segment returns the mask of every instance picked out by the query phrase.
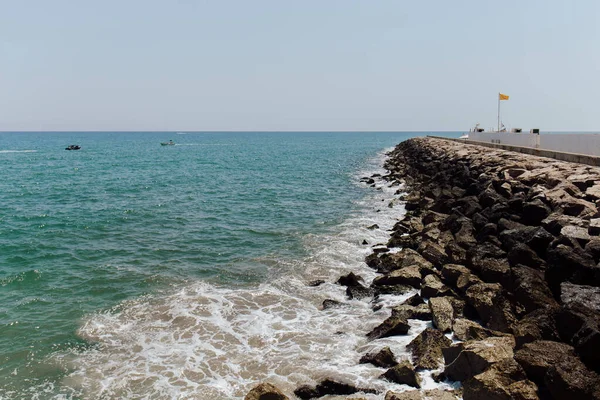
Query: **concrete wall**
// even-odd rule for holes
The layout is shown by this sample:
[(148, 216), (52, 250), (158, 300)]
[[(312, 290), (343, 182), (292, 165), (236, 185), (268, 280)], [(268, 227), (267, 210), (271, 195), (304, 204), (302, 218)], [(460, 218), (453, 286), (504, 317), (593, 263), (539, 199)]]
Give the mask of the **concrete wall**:
[(581, 154), (595, 156), (600, 156), (600, 134), (531, 134), (499, 133), (483, 132), (479, 133), (473, 132), (469, 132), (469, 140), (473, 141), (506, 145), (524, 147), (529, 147), (560, 152)]
[(506, 144), (514, 146), (534, 147), (538, 147), (539, 135), (528, 134), (506, 133), (478, 132), (469, 132), (469, 140), (499, 144)]
[(600, 134), (540, 134), (540, 144), (539, 148), (572, 153), (600, 156)]

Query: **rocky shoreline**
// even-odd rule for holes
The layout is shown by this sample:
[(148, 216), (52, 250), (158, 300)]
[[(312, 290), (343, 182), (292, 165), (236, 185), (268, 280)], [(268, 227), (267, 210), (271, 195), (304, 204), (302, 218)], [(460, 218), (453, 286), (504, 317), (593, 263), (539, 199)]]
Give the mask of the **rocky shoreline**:
[[(427, 328), (407, 346), (413, 359), (398, 362), (389, 348), (365, 355), (358, 362), (371, 364), (387, 370), (380, 378), (415, 388), (402, 392), (379, 393), (386, 400), (419, 399), (600, 399), (600, 212), (600, 168), (564, 162), (431, 138), (414, 138), (401, 143), (390, 154), (385, 166), (389, 173), (383, 178), (392, 184), (405, 184), (402, 196), (408, 213), (394, 227), (387, 246), (378, 246), (364, 261), (380, 274), (368, 287), (355, 273), (340, 277), (337, 283), (346, 287), (349, 298), (372, 298), (376, 309), (378, 296), (418, 289), (419, 293), (391, 310), (391, 316), (367, 334), (369, 340), (408, 334), (410, 318), (432, 322), (433, 328)], [(356, 395), (347, 399), (376, 391), (347, 383), (324, 380), (315, 387), (301, 386), (293, 393), (301, 400), (331, 395)], [(463, 387), (457, 391), (420, 390), (419, 370), (437, 370), (435, 380), (461, 381)], [(247, 395), (246, 400), (289, 399), (274, 386), (262, 383)], [(323, 307), (335, 306), (332, 300), (325, 300)]]

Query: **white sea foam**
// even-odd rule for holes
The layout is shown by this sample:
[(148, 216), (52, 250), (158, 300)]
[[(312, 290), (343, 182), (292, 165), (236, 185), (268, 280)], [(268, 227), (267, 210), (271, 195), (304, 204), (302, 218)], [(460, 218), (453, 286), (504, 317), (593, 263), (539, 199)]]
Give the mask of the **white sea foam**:
[[(314, 384), (327, 377), (379, 390), (382, 394), (387, 390), (403, 391), (410, 389), (378, 378), (386, 370), (357, 362), (363, 354), (389, 346), (399, 359), (409, 358), (405, 346), (430, 323), (412, 320), (409, 335), (392, 337), (369, 342), (364, 335), (390, 315), (389, 307), (401, 303), (415, 292), (399, 296), (384, 295), (379, 299), (385, 307), (374, 313), (368, 300), (347, 300), (345, 288), (333, 283), (341, 275), (352, 271), (364, 277), (368, 284), (376, 275), (364, 264), (364, 257), (372, 250), (360, 242), (385, 243), (394, 224), (405, 213), (402, 206), (387, 207), (398, 188), (380, 179), (366, 200), (362, 200), (360, 212), (343, 222), (333, 235), (308, 235), (303, 239), (310, 256), (303, 260), (269, 260), (271, 280), (258, 286), (239, 288), (220, 287), (199, 281), (168, 295), (152, 295), (123, 303), (115, 310), (87, 317), (78, 332), (81, 337), (100, 344), (97, 348), (77, 355), (67, 354), (58, 355), (56, 360), (74, 369), (62, 384), (80, 391), (83, 398), (164, 399), (240, 399), (259, 381), (271, 381), (289, 395), (301, 384)], [(360, 172), (359, 176), (381, 173), (382, 156), (373, 160), (372, 169)], [(327, 298), (344, 303), (338, 308), (322, 310), (320, 305)], [(430, 373), (423, 373), (424, 386), (428, 388), (440, 386), (431, 379)], [(305, 284), (312, 279), (323, 279), (328, 282), (316, 288)], [(372, 230), (366, 228), (376, 223), (380, 228)], [(369, 400), (382, 396), (365, 395)]]
[(0, 153), (33, 153), (37, 152), (37, 150), (0, 150)]

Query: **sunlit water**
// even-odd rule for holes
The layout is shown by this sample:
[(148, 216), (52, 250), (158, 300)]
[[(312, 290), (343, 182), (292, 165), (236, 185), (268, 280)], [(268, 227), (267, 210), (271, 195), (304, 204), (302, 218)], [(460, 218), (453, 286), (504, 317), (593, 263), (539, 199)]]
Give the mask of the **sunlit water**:
[[(382, 172), (385, 151), (414, 133), (178, 133), (0, 133), (0, 202), (0, 399), (241, 399), (256, 382), (270, 380), (289, 394), (298, 386), (331, 377), (384, 391), (408, 389), (377, 378), (384, 370), (357, 362), (362, 354), (389, 345), (400, 358), (409, 356), (403, 347), (428, 324), (416, 321), (408, 336), (368, 342), (364, 335), (389, 315), (388, 307), (374, 313), (368, 300), (347, 300), (344, 288), (333, 283), (341, 275), (352, 271), (371, 281), (375, 275), (363, 262), (372, 245), (386, 242), (391, 228), (404, 211), (395, 194), (400, 188), (378, 179), (376, 189), (359, 182), (360, 177)], [(321, 310), (322, 301), (329, 298), (346, 303), (341, 308)], [(380, 299), (388, 305), (400, 304), (408, 295)], [(307, 286), (307, 282), (321, 278), (328, 282), (318, 287)], [(83, 146), (80, 151), (64, 151), (69, 143)], [(428, 375), (424, 375), (426, 388), (436, 385)], [(172, 138), (177, 146), (159, 146)], [(366, 229), (376, 223), (381, 229)]]

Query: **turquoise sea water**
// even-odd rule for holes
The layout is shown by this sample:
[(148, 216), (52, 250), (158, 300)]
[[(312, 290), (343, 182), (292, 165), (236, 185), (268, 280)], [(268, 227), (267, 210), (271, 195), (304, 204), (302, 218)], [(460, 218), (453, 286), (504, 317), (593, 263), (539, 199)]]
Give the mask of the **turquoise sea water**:
[[(303, 292), (308, 278), (330, 278), (360, 264), (368, 249), (359, 245), (362, 240), (383, 240), (386, 234), (364, 230), (365, 224), (387, 217), (391, 224), (396, 216), (374, 189), (358, 182), (360, 177), (380, 169), (384, 150), (418, 133), (42, 133), (0, 133), (0, 299), (0, 399), (101, 398), (238, 398), (255, 381), (270, 377), (284, 386), (312, 379), (311, 374), (288, 371), (289, 359), (321, 352), (299, 329), (321, 316), (316, 308), (323, 296), (321, 292)], [(80, 144), (80, 151), (64, 151), (68, 144)], [(171, 138), (177, 146), (159, 146)], [(335, 298), (337, 288), (326, 287)]]

